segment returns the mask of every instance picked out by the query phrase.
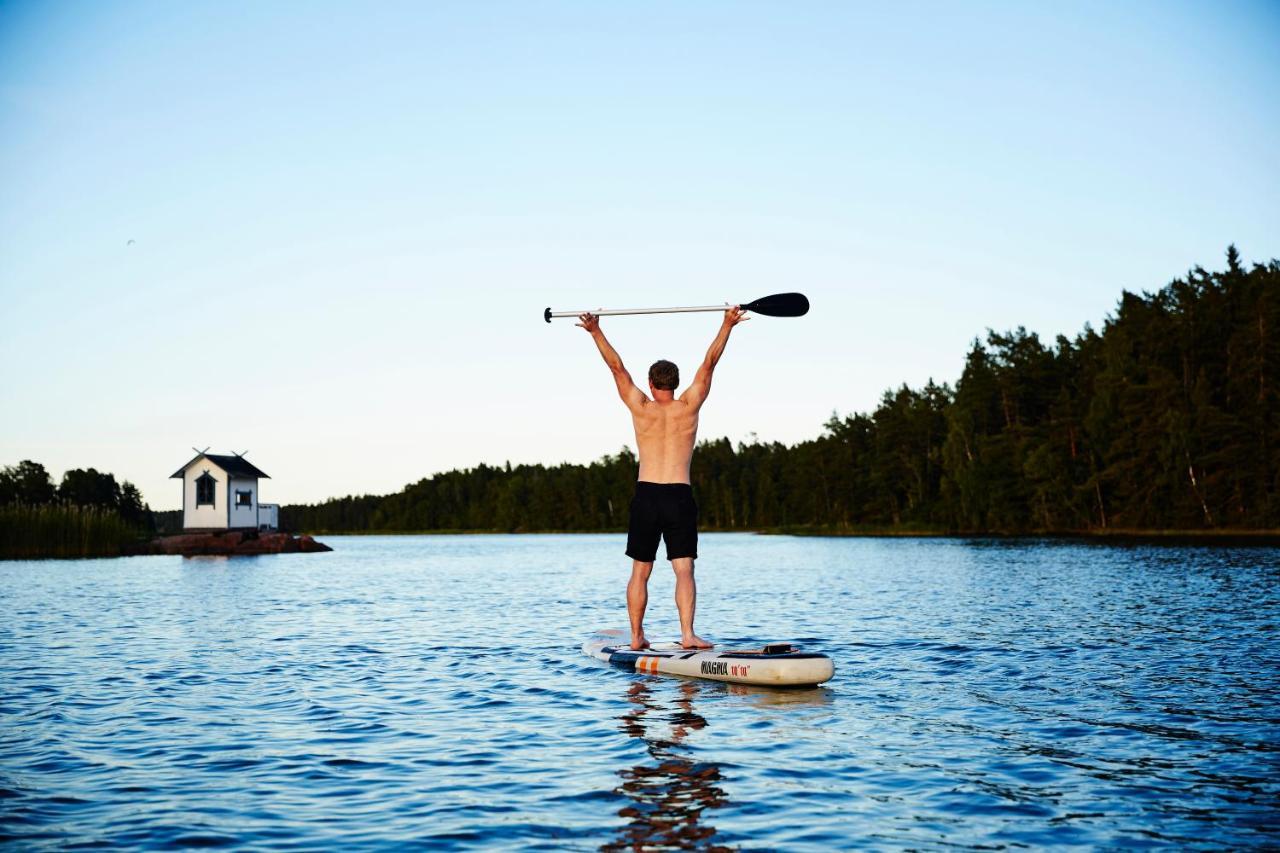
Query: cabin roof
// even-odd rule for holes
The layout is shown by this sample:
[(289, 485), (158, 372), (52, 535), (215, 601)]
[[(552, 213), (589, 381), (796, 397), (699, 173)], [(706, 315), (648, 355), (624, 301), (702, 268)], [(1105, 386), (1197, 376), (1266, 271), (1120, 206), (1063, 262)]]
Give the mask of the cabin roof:
[(271, 478), (241, 456), (200, 453), (173, 474), (170, 478), (181, 478), (186, 470), (202, 459), (207, 459), (215, 464), (231, 476), (251, 478)]

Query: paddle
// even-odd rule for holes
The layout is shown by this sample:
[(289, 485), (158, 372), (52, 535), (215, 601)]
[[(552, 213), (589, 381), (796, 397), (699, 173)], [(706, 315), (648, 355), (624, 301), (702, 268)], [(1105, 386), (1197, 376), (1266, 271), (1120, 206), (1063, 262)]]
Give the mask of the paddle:
[[(743, 310), (764, 316), (783, 317), (796, 317), (805, 315), (809, 309), (809, 301), (803, 294), (794, 292), (765, 296), (740, 306)], [(553, 312), (551, 308), (546, 308), (543, 315), (545, 322), (550, 323), (552, 318), (575, 318), (584, 313), (590, 313), (596, 316), (638, 315), (645, 314), (703, 312), (722, 312), (731, 306), (725, 305), (708, 306), (626, 309), (601, 309), (590, 311), (565, 311)]]

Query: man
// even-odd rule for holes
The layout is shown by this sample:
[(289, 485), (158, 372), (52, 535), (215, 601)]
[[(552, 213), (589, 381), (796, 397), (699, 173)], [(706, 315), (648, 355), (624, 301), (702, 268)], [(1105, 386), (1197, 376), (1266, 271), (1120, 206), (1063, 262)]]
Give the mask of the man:
[(578, 326), (590, 333), (614, 378), (620, 397), (632, 414), (639, 454), (639, 476), (631, 506), (626, 554), (634, 560), (627, 591), (632, 650), (648, 648), (642, 621), (648, 602), (647, 586), (661, 536), (676, 576), (675, 597), (680, 621), (682, 646), (689, 649), (707, 649), (713, 646), (694, 633), (696, 594), (693, 563), (697, 555), (697, 509), (690, 483), (690, 463), (696, 439), (699, 412), (709, 392), (713, 373), (722, 355), (733, 327), (747, 318), (741, 308), (734, 306), (725, 311), (723, 322), (691, 384), (679, 398), (674, 397), (680, 378), (676, 364), (660, 359), (649, 370), (650, 398), (637, 388), (622, 361), (599, 328), (599, 318), (590, 313), (580, 314)]

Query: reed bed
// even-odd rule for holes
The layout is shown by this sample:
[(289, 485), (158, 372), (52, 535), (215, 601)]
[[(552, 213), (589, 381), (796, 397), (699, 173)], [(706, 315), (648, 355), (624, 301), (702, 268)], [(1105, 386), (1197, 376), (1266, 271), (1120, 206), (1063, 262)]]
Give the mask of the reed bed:
[(142, 538), (141, 532), (126, 522), (113, 510), (64, 504), (29, 505), (11, 504), (0, 508), (0, 559), (68, 558), (118, 556), (130, 545)]

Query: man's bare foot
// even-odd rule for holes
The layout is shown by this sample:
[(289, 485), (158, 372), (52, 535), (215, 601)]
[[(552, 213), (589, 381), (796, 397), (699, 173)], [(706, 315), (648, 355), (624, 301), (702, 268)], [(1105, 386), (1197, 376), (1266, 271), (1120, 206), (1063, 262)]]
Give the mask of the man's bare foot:
[(643, 633), (633, 637), (630, 644), (630, 648), (633, 650), (641, 650), (649, 648), (650, 644)]
[(681, 645), (684, 649), (691, 650), (701, 650), (710, 649), (714, 647), (712, 643), (706, 641), (696, 635), (689, 635), (682, 637)]

